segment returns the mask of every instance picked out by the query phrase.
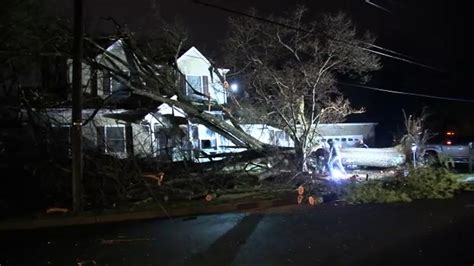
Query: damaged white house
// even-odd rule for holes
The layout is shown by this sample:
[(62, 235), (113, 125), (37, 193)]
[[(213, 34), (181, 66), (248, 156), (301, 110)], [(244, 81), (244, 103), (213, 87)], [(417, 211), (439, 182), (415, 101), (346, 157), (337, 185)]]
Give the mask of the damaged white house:
[[(129, 156), (150, 157), (156, 157), (162, 160), (181, 160), (197, 156), (201, 152), (211, 154), (220, 152), (232, 146), (230, 141), (202, 125), (194, 122), (180, 109), (164, 103), (153, 110), (144, 110), (132, 108), (102, 108), (100, 110), (84, 108), (83, 113), (83, 120), (88, 122), (83, 125), (84, 148), (92, 149), (121, 158)], [(191, 47), (177, 59), (177, 66), (182, 77), (179, 87), (190, 100), (199, 104), (206, 104), (212, 101), (218, 104), (227, 104), (228, 93), (215, 71), (222, 77), (227, 73), (228, 69), (219, 69), (211, 71), (211, 63), (195, 47)], [(83, 64), (83, 87), (85, 93), (103, 98), (111, 98), (125, 102), (131, 102), (135, 100), (127, 90), (126, 86), (108, 73)], [(45, 114), (52, 123), (53, 133), (58, 142), (68, 142), (71, 108), (54, 108), (45, 110)], [(101, 54), (96, 57), (96, 61), (120, 70), (125, 76), (130, 75), (130, 69), (128, 65), (121, 62), (129, 62), (121, 40), (117, 40), (105, 50), (120, 60), (114, 60), (112, 65), (105, 60), (106, 54)], [(208, 112), (218, 117), (222, 117), (221, 111), (213, 111), (210, 107)], [(72, 66), (69, 66), (68, 79), (72, 79)]]
[[(87, 121), (83, 127), (84, 148), (95, 150), (121, 158), (132, 156), (157, 158), (161, 160), (177, 161), (184, 160), (205, 161), (206, 155), (234, 152), (243, 150), (221, 135), (189, 118), (187, 114), (180, 109), (164, 103), (154, 110), (121, 107), (117, 109), (103, 108), (99, 110), (87, 108), (83, 110), (83, 120)], [(215, 69), (206, 57), (199, 52), (195, 47), (191, 47), (177, 59), (177, 66), (182, 77), (179, 85), (181, 90), (194, 103), (204, 105), (209, 104), (208, 112), (223, 120), (222, 111), (212, 109), (210, 102), (221, 104), (226, 104), (229, 93), (221, 78), (226, 76), (227, 69)], [(108, 97), (129, 102), (136, 101), (124, 85), (108, 73), (83, 64), (83, 85), (85, 93), (104, 98)], [(371, 141), (374, 137), (374, 123), (366, 123), (360, 124), (321, 124), (318, 128), (326, 138), (333, 138), (342, 142), (346, 141), (348, 146), (360, 139)], [(262, 142), (283, 147), (293, 147), (293, 142), (285, 131), (263, 124), (249, 124), (241, 126), (246, 132)], [(53, 134), (56, 142), (66, 144), (69, 139), (69, 126), (71, 119), (71, 109), (67, 108), (46, 110), (48, 116), (53, 123)], [(117, 40), (105, 50), (121, 60), (114, 60), (113, 67), (120, 70), (125, 76), (130, 75), (130, 67), (124, 63), (129, 62), (130, 55), (126, 54), (122, 40)], [(106, 65), (105, 53), (97, 56), (96, 61)], [(68, 74), (71, 81), (71, 67)]]

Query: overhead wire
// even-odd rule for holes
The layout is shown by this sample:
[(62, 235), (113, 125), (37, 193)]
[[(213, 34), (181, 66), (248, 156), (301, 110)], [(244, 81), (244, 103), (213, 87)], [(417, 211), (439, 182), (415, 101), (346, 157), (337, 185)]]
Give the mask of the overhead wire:
[(375, 7), (388, 13), (390, 13), (392, 12), (388, 9), (369, 0), (365, 0), (365, 4), (366, 3)]
[(359, 84), (355, 84), (342, 82), (338, 82), (338, 84), (351, 87), (357, 87), (376, 91), (395, 94), (404, 95), (414, 96), (442, 100), (454, 101), (461, 102), (474, 103), (474, 100), (468, 99), (457, 98), (438, 96), (425, 94), (417, 93), (406, 92), (394, 90), (384, 89), (376, 87), (367, 86)]
[[(440, 72), (445, 72), (437, 67), (432, 66), (419, 62), (414, 58), (409, 56), (386, 48), (365, 42), (361, 41), (361, 43), (380, 50), (382, 50), (378, 51), (360, 46), (343, 40), (337, 39), (322, 33), (318, 33), (293, 26), (265, 18), (243, 12), (218, 5), (198, 0), (193, 0), (194, 3), (215, 9), (238, 15), (250, 18), (267, 23), (279, 26), (309, 34), (318, 35), (323, 35), (330, 40), (341, 43), (361, 49), (365, 51), (380, 55), (381, 56), (389, 58), (418, 66)], [(382, 51), (389, 52), (388, 53), (380, 52)], [(387, 54), (392, 53), (393, 55)]]
[[(371, 47), (394, 54), (392, 55), (363, 47), (341, 40), (335, 39), (325, 34), (328, 39), (342, 43), (373, 53), (386, 57), (397, 60), (416, 65), (433, 70), (441, 72), (445, 72), (444, 71), (432, 66), (414, 61), (417, 59), (399, 52), (366, 42), (360, 42)], [(239, 15), (261, 21), (271, 24), (310, 34), (319, 34), (313, 31), (310, 31), (268, 19), (232, 9), (198, 0), (192, 0), (197, 4)], [(353, 84), (341, 82), (337, 83), (347, 86), (358, 87), (381, 92), (403, 95), (405, 95), (443, 100), (463, 102), (474, 103), (474, 100), (439, 96), (417, 93), (399, 91), (367, 86), (359, 84)], [(318, 33), (322, 35), (324, 34)]]

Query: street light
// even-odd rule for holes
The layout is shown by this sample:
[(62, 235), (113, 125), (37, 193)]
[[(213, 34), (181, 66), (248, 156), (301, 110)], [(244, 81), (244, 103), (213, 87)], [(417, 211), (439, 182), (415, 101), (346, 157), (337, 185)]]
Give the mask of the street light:
[(417, 146), (414, 142), (413, 144), (412, 142), (411, 149), (413, 156), (413, 165), (415, 169), (416, 167), (416, 154)]

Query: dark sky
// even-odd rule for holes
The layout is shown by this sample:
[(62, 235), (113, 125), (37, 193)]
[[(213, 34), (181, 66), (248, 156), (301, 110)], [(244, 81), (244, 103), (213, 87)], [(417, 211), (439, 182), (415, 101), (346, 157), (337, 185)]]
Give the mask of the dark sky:
[[(369, 85), (388, 89), (450, 97), (474, 99), (474, 93), (470, 85), (471, 67), (469, 63), (472, 56), (467, 39), (469, 29), (467, 19), (469, 8), (460, 1), (440, 0), (372, 0), (376, 3), (390, 10), (389, 13), (368, 4), (363, 0), (320, 0), (316, 1), (272, 0), (251, 1), (247, 0), (232, 1), (226, 0), (205, 0), (212, 3), (241, 11), (254, 7), (264, 14), (283, 14), (297, 4), (305, 4), (309, 9), (310, 15), (316, 17), (319, 13), (343, 11), (353, 19), (359, 30), (369, 30), (377, 36), (377, 45), (409, 55), (426, 64), (434, 66), (443, 70), (439, 72), (385, 58), (383, 60), (384, 69), (374, 75), (373, 79)], [(227, 19), (231, 14), (199, 5), (189, 0), (86, 0), (87, 31), (96, 33), (110, 30), (99, 17), (113, 17), (119, 22), (128, 24), (131, 29), (138, 32), (152, 32), (158, 16), (162, 16), (168, 20), (181, 19), (188, 29), (191, 43), (207, 55), (212, 56), (219, 53), (219, 44), (224, 41), (227, 31)], [(411, 113), (420, 111), (425, 104), (433, 114), (432, 118), (433, 126), (455, 126), (474, 135), (474, 104), (443, 101), (381, 93), (358, 88), (344, 88), (344, 91), (354, 104), (367, 106), (367, 115), (352, 118), (356, 120), (367, 120), (379, 122), (381, 128), (390, 133), (401, 126), (402, 108)], [(50, 4), (50, 8), (60, 14), (71, 14), (72, 8), (62, 0), (47, 0)]]

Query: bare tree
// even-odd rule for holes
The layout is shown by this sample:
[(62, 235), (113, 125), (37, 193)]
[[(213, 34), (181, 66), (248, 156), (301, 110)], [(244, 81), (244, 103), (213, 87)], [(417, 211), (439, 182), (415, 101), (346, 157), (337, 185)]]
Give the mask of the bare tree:
[[(412, 158), (412, 146), (416, 146), (415, 155), (417, 162), (423, 162), (425, 161), (423, 157), (426, 156), (425, 151), (425, 146), (428, 140), (435, 136), (430, 130), (426, 128), (426, 121), (429, 116), (426, 108), (423, 108), (419, 115), (407, 115), (403, 109), (404, 120), (404, 124), (406, 132), (404, 136), (401, 138), (400, 143), (402, 145), (404, 153), (407, 155), (407, 158)], [(426, 163), (432, 163), (431, 161)], [(434, 159), (430, 158), (432, 160)]]
[(261, 22), (244, 18), (230, 19), (231, 35), (227, 42), (228, 62), (233, 64), (235, 74), (245, 82), (248, 96), (245, 101), (260, 107), (267, 123), (284, 129), (291, 137), (294, 142), (299, 169), (306, 171), (306, 157), (310, 152), (318, 134), (316, 128), (319, 122), (338, 122), (350, 114), (363, 112), (363, 109), (355, 109), (351, 107), (349, 101), (345, 99), (337, 85), (338, 78), (344, 76), (365, 81), (369, 80), (369, 73), (381, 68), (379, 58), (365, 50), (375, 40), (367, 33), (359, 37), (352, 22), (344, 14), (326, 15), (319, 21), (311, 20), (305, 16), (307, 10), (301, 6), (284, 18), (268, 18), (276, 23)]

